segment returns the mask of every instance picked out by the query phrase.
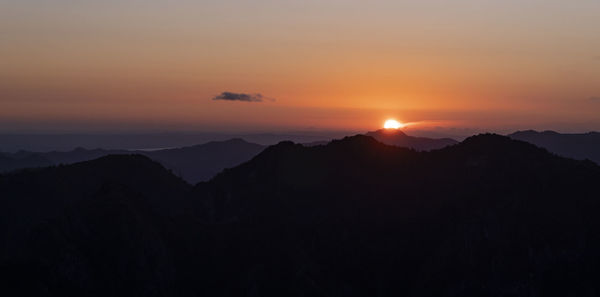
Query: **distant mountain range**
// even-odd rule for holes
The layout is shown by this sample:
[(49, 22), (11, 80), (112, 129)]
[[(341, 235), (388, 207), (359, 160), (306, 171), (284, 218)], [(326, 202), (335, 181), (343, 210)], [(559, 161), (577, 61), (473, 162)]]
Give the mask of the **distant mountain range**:
[(139, 155), (115, 155), (66, 166), (22, 170), (0, 176), (0, 293), (4, 296), (493, 296), (591, 296), (600, 291), (600, 202), (596, 185), (600, 179), (600, 165), (559, 157), (535, 146), (503, 136), (486, 134), (471, 137), (458, 144), (427, 153), (383, 144), (363, 134), (309, 147), (286, 141), (267, 148), (250, 160), (192, 187), (149, 158)]
[(106, 155), (123, 154), (141, 154), (159, 162), (167, 168), (190, 183), (194, 184), (198, 182), (208, 180), (223, 169), (235, 166), (249, 160), (263, 150), (265, 146), (247, 142), (241, 139), (232, 139), (227, 141), (210, 142), (205, 144), (179, 148), (150, 151), (137, 151), (96, 149), (90, 150), (80, 148), (66, 152), (49, 152), (43, 153), (22, 151), (15, 153), (0, 153), (0, 173), (18, 169), (75, 163), (95, 159)]
[(37, 134), (27, 133), (23, 134), (15, 133), (0, 133), (0, 151), (13, 153), (22, 150), (39, 152), (60, 151), (68, 151), (79, 146), (86, 149), (107, 148), (121, 150), (138, 150), (164, 148), (187, 147), (212, 141), (225, 141), (231, 139), (240, 138), (252, 143), (264, 145), (272, 145), (284, 140), (289, 140), (301, 143), (306, 143), (329, 139), (333, 139), (355, 134), (357, 132), (339, 131), (312, 131), (291, 131), (284, 133), (236, 133), (214, 132), (173, 132), (155, 133), (151, 132), (141, 133), (126, 133), (112, 134), (98, 133), (76, 134), (62, 133), (58, 134), (52, 133)]
[[(224, 169), (238, 165), (249, 160), (267, 147), (237, 138), (225, 141), (215, 141), (204, 144), (172, 149), (146, 150), (139, 150), (135, 151), (125, 150), (89, 149), (78, 148), (71, 151), (36, 152), (22, 151), (14, 153), (0, 153), (0, 173), (19, 169), (41, 167), (63, 164), (70, 164), (94, 159), (104, 156), (118, 154), (139, 154), (147, 156), (157, 161), (191, 184), (208, 180)], [(561, 156), (582, 160), (588, 159), (600, 164), (600, 133), (592, 132), (581, 134), (562, 134), (551, 131), (537, 132), (532, 130), (516, 132), (507, 136), (514, 139), (529, 142)], [(419, 151), (426, 151), (435, 150), (459, 143), (451, 138), (430, 138), (409, 136), (400, 130), (390, 129), (376, 130), (365, 134), (385, 144), (413, 149)], [(331, 140), (303, 143), (304, 147), (327, 145)]]
[(552, 152), (562, 156), (581, 160), (588, 159), (600, 164), (600, 133), (596, 132), (583, 133), (579, 134), (563, 134), (552, 131), (547, 131), (539, 132), (531, 130), (519, 131), (509, 135), (510, 138), (525, 141), (546, 149)]
[(435, 138), (418, 137), (410, 136), (397, 129), (382, 129), (364, 134), (373, 138), (385, 144), (414, 149), (418, 151), (427, 151), (442, 148), (459, 143), (456, 140), (448, 138), (434, 139)]
[[(141, 154), (159, 162), (189, 183), (194, 184), (201, 181), (206, 181), (224, 169), (238, 165), (249, 160), (263, 150), (266, 146), (247, 142), (241, 139), (233, 139), (225, 141), (215, 141), (200, 145), (178, 148), (154, 150), (139, 150), (133, 151), (127, 150), (86, 149), (80, 148), (64, 152), (55, 151), (51, 152), (37, 152), (21, 151), (14, 153), (0, 153), (0, 173), (19, 169), (41, 167), (63, 164), (70, 164), (94, 159), (104, 156), (118, 154)], [(412, 148), (418, 150), (430, 150), (444, 147), (458, 142), (450, 139), (434, 139), (409, 136), (400, 131), (390, 131), (381, 130), (367, 133), (367, 134), (386, 144)], [(302, 144), (308, 146), (325, 145), (330, 141), (317, 141)]]

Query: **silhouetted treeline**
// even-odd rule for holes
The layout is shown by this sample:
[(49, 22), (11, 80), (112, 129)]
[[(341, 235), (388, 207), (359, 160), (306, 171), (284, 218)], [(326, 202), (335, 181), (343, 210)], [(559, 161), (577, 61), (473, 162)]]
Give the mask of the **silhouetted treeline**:
[(600, 228), (598, 188), (600, 167), (591, 162), (561, 158), (535, 146), (498, 135), (473, 136), (459, 144), (429, 153), (385, 145), (367, 136), (350, 137), (321, 146), (307, 147), (289, 142), (271, 146), (250, 161), (221, 173), (211, 180), (192, 187), (146, 157), (133, 155), (111, 156), (73, 165), (23, 171), (0, 176), (0, 239), (0, 289), (8, 296), (421, 296), (595, 296), (600, 290)]

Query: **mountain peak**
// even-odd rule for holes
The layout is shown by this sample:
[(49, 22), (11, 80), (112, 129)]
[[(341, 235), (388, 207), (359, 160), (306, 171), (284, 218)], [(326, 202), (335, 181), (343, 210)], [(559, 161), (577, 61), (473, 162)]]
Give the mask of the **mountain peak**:
[(488, 152), (493, 152), (501, 150), (511, 150), (517, 147), (522, 147), (538, 149), (533, 145), (529, 144), (522, 141), (511, 139), (510, 137), (504, 136), (498, 134), (490, 133), (485, 133), (468, 137), (458, 145), (460, 147), (478, 150), (482, 150)]
[(381, 142), (378, 141), (373, 137), (369, 135), (356, 134), (358, 135), (351, 136), (347, 136), (342, 139), (338, 140), (334, 140), (333, 139), (332, 144), (358, 144), (365, 145), (363, 144), (371, 145), (375, 144), (376, 145), (381, 145)]
[(517, 131), (507, 136), (510, 136), (508, 137), (517, 136), (525, 136), (544, 135), (550, 136), (555, 135), (561, 135), (558, 132), (550, 130), (538, 131), (530, 129), (531, 130), (523, 130)]
[(405, 147), (421, 151), (427, 151), (441, 148), (458, 143), (457, 141), (449, 138), (435, 139), (431, 138), (410, 136), (398, 129), (381, 129), (376, 131), (366, 133), (365, 136), (370, 136), (380, 142), (390, 145)]
[(378, 130), (370, 132), (369, 132), (365, 135), (375, 135), (373, 134), (380, 135), (389, 135), (404, 136), (408, 136), (406, 133), (399, 129), (380, 129)]
[(474, 135), (469, 137), (464, 140), (464, 141), (460, 143), (466, 145), (473, 143), (485, 143), (493, 145), (494, 144), (515, 142), (508, 137), (493, 133), (481, 133), (483, 134)]
[(244, 139), (243, 138), (235, 137), (237, 138), (234, 138), (227, 140), (221, 142), (225, 143), (250, 143), (248, 142)]
[(231, 138), (231, 139), (216, 141), (212, 141), (187, 147), (183, 147), (174, 149), (170, 149), (173, 150), (183, 149), (194, 148), (201, 148), (209, 146), (213, 146), (234, 145), (238, 145), (253, 144), (241, 138)]

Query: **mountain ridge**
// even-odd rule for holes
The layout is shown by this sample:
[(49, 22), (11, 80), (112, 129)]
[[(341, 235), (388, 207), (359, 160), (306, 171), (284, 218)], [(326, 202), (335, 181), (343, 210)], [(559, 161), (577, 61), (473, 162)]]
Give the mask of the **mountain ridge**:
[(587, 159), (593, 161), (597, 164), (600, 164), (600, 133), (596, 132), (565, 134), (548, 130), (540, 132), (533, 130), (527, 130), (523, 131), (518, 131), (508, 135), (508, 137), (519, 140), (525, 141), (546, 149), (552, 152), (562, 156), (580, 160)]
[(399, 296), (496, 296), (529, 294), (550, 296), (581, 295), (600, 289), (598, 280), (600, 275), (600, 241), (596, 182), (600, 179), (600, 167), (593, 163), (559, 157), (529, 143), (491, 134), (482, 134), (445, 148), (426, 152), (384, 144), (361, 134), (310, 147), (285, 141), (270, 147), (238, 166), (223, 171), (210, 180), (190, 186), (153, 160), (139, 155), (110, 156), (88, 162), (0, 175), (0, 231), (4, 244), (0, 245), (0, 290), (25, 295), (81, 295), (244, 296)]
[(159, 162), (176, 173), (190, 183), (194, 184), (200, 181), (208, 180), (212, 176), (225, 168), (234, 166), (248, 160), (262, 150), (264, 146), (248, 142), (240, 138), (235, 138), (227, 141), (213, 141), (198, 145), (187, 147), (149, 151), (141, 151), (93, 149), (76, 148), (66, 152), (57, 151), (42, 153), (23, 151), (11, 154), (5, 153), (0, 153), (0, 173), (30, 167), (43, 167), (52, 165), (69, 164), (95, 159), (106, 155), (127, 154), (139, 154), (147, 156)]
[(421, 151), (428, 151), (436, 149), (440, 149), (450, 145), (458, 144), (458, 141), (450, 138), (433, 138), (409, 136), (399, 129), (381, 129), (367, 133), (364, 135), (372, 137), (381, 142), (386, 144), (410, 148)]

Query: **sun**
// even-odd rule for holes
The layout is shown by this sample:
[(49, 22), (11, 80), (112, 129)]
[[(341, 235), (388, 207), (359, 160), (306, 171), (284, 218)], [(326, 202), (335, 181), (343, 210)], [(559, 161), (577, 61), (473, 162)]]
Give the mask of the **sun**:
[(384, 126), (385, 129), (396, 129), (403, 128), (405, 125), (393, 119), (389, 119), (385, 121)]

